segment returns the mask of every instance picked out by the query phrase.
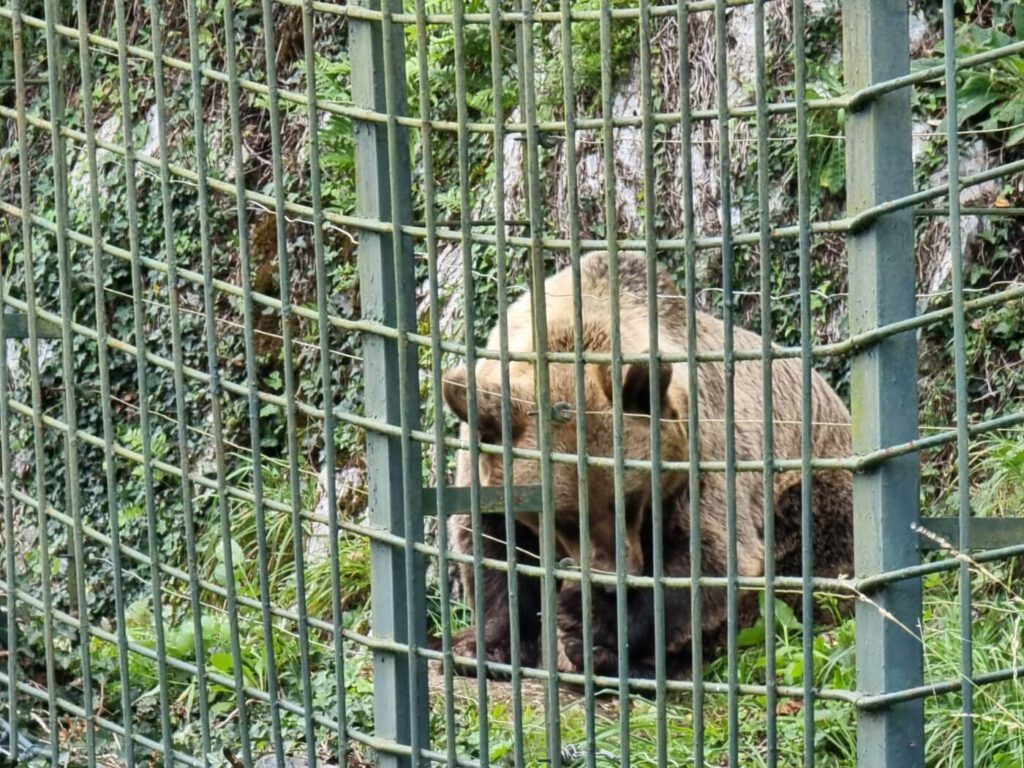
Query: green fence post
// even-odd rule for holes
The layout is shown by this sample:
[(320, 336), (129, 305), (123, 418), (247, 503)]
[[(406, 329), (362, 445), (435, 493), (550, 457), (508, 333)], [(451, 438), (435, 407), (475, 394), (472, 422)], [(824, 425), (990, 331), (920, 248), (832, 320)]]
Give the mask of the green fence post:
[[(380, 20), (350, 18), (350, 53), (352, 63), (352, 92), (354, 104), (383, 115), (393, 106), (387, 122), (355, 121), (357, 215), (394, 225), (396, 232), (362, 231), (358, 249), (362, 316), (396, 328), (416, 329), (414, 301), (399, 301), (397, 283), (414, 294), (415, 280), (411, 243), (396, 228), (411, 221), (409, 153), (407, 131), (396, 124), (397, 111), (405, 112), (405, 61), (403, 32), (400, 26)], [(403, 439), (368, 430), (366, 434), (366, 459), (369, 475), (369, 518), (372, 525), (413, 540), (422, 540), (420, 447), (407, 435), (403, 462)], [(403, 745), (429, 746), (426, 664), (422, 658), (413, 670), (403, 653), (379, 650), (374, 653), (374, 724), (376, 737)], [(414, 626), (410, 626), (408, 602), (425, 607), (423, 558), (413, 557), (414, 573), (408, 579), (406, 553), (389, 543), (371, 541), (372, 632), (375, 639), (409, 643), (411, 652), (426, 645), (422, 609)], [(408, 338), (390, 339), (365, 333), (363, 346), (366, 417), (413, 430), (418, 414), (418, 369), (413, 347), (402, 355), (399, 348)], [(399, 1), (356, 0), (355, 5), (387, 15), (403, 10)], [(381, 751), (380, 766), (419, 765), (423, 760)], [(395, 259), (395, 237), (401, 237), (402, 258)], [(406, 530), (405, 520), (416, 521), (416, 530)], [(387, 83), (385, 70), (393, 74), (393, 82)], [(389, 156), (389, 146), (395, 153), (394, 163)]]
[[(849, 237), (850, 333), (855, 334), (915, 315), (915, 268), (912, 209), (905, 208), (882, 216)], [(910, 527), (919, 519), (918, 455), (909, 454), (881, 462), (854, 477), (855, 568), (857, 576), (869, 576), (920, 562), (917, 537)], [(912, 193), (910, 90), (905, 88), (880, 96), (846, 115), (847, 202), (849, 215)], [(851, 389), (854, 451), (859, 454), (917, 438), (916, 337), (909, 332), (893, 335), (857, 353), (852, 360)], [(870, 694), (894, 691), (922, 684), (922, 643), (915, 633), (921, 612), (921, 581), (910, 579), (887, 585), (868, 595), (870, 602), (857, 603), (857, 684), (860, 691)], [(909, 72), (908, 5), (902, 0), (847, 0), (843, 8), (845, 79), (850, 93)], [(923, 703), (919, 698), (870, 711), (861, 709), (858, 718), (858, 766), (911, 768), (923, 765)]]

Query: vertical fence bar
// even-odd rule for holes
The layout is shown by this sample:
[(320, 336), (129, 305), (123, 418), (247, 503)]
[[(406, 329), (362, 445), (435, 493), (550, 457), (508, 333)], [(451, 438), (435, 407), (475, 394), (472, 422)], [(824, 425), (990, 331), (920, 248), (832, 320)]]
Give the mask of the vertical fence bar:
[(246, 368), (247, 406), (252, 460), (253, 506), (257, 532), (257, 551), (262, 624), (265, 640), (266, 662), (266, 683), (270, 716), (270, 733), (277, 764), (283, 764), (284, 758), (273, 620), (271, 615), (266, 517), (263, 493), (263, 465), (255, 335), (255, 313), (252, 280), (253, 274), (245, 192), (245, 164), (243, 152), (242, 120), (235, 29), (235, 0), (225, 0), (223, 7), (225, 64), (228, 76), (228, 91), (235, 190), (235, 199), (242, 294)]
[[(738, 627), (739, 611), (736, 477), (735, 416), (734, 306), (733, 283), (734, 257), (732, 242), (732, 212), (731, 165), (728, 89), (727, 26), (726, 0), (715, 0), (717, 108), (722, 255), (723, 362), (725, 390), (725, 433), (724, 452), (726, 483), (727, 573), (728, 626), (727, 635), (729, 762), (732, 767), (738, 765), (739, 753)], [(694, 624), (694, 632), (700, 632), (699, 625)]]
[(68, 192), (67, 153), (62, 130), (65, 120), (64, 86), (61, 44), (56, 28), (60, 21), (60, 4), (52, 0), (44, 3), (47, 43), (47, 64), (53, 162), (55, 225), (59, 280), (59, 304), (62, 317), (61, 360), (64, 395), (64, 415), (67, 426), (64, 436), (66, 503), (73, 521), (70, 539), (74, 584), (72, 590), (73, 612), (79, 620), (79, 654), (81, 659), (82, 707), (86, 714), (86, 762), (90, 767), (96, 765), (96, 743), (89, 635), (89, 608), (85, 590), (85, 571), (82, 522), (81, 487), (79, 473), (79, 450), (77, 434), (77, 392), (74, 356), (74, 337), (71, 330), (74, 303), (72, 295), (72, 269), (68, 235)]
[[(970, 550), (970, 483), (967, 387), (963, 260), (960, 214), (959, 147), (958, 139), (955, 20), (955, 5), (949, 0), (943, 0), (946, 112), (946, 130), (949, 188), (950, 257), (952, 268), (956, 418), (959, 534), (958, 547), (962, 553)], [(971, 585), (970, 563), (962, 559), (959, 565), (959, 587), (961, 634), (961, 689), (963, 713), (963, 768), (974, 768), (973, 684)]]
[(805, 11), (804, 0), (793, 0), (793, 23), (797, 150), (798, 228), (801, 372), (801, 531), (802, 615), (803, 684), (804, 688), (804, 764), (806, 768), (813, 768), (815, 751), (813, 622), (814, 602), (812, 583), (814, 560), (811, 458), (813, 449), (812, 370), (812, 311), (810, 297), (810, 202), (807, 111), (806, 96)]
[[(489, 0), (490, 19), (491, 71), (493, 87), (494, 127), (494, 168), (495, 262), (497, 269), (498, 326), (501, 378), (502, 460), (505, 467), (513, 467), (512, 445), (511, 390), (509, 355), (507, 261), (505, 207), (505, 177), (504, 144), (505, 140), (504, 73), (501, 32), (501, 0)], [(509, 632), (511, 639), (511, 676), (513, 731), (513, 756), (515, 767), (520, 768), (525, 765), (522, 694), (522, 660), (519, 581), (516, 533), (518, 524), (514, 514), (505, 513), (506, 557), (508, 562)], [(504, 472), (502, 480), (504, 509), (509, 513), (513, 508), (512, 486), (514, 481), (514, 472)]]
[(314, 45), (315, 17), (312, 0), (303, 0), (302, 11), (304, 61), (306, 72), (307, 122), (309, 138), (310, 187), (316, 282), (317, 320), (320, 357), (320, 371), (324, 414), (323, 431), (323, 463), (328, 514), (328, 526), (332, 612), (332, 637), (338, 729), (337, 757), (339, 765), (348, 765), (347, 707), (342, 629), (343, 615), (341, 588), (335, 435), (337, 421), (334, 409), (333, 385), (330, 354), (331, 326), (328, 320), (329, 309), (328, 296), (329, 285), (324, 242), (324, 217), (321, 180), (321, 159), (318, 133), (319, 119), (316, 86), (316, 59)]
[[(698, 378), (696, 316), (696, 241), (693, 176), (691, 93), (691, 70), (689, 58), (689, 9), (686, 2), (679, 2), (677, 18), (679, 40), (681, 173), (683, 186), (684, 246), (687, 343), (687, 386), (690, 393), (698, 392)], [(690, 598), (692, 636), (691, 645), (693, 696), (694, 765), (698, 768), (704, 767), (704, 730), (703, 635), (698, 629), (702, 624), (703, 591), (699, 581), (701, 573), (701, 544), (699, 406), (698, 397), (688, 397), (688, 460), (690, 465), (689, 478), (690, 572), (692, 583)]]
[(291, 520), (295, 534), (293, 540), (294, 571), (298, 617), (297, 622), (307, 761), (312, 766), (316, 766), (316, 743), (312, 717), (313, 707), (305, 579), (303, 522), (301, 515), (301, 489), (296, 398), (297, 383), (295, 374), (290, 264), (284, 207), (286, 180), (283, 167), (280, 105), (278, 90), (277, 60), (278, 52), (273, 3), (269, 0), (261, 0), (264, 31), (264, 49), (274, 190), (274, 204), (279, 283), (283, 378), (286, 402), (285, 409)]
[(656, 249), (657, 227), (657, 209), (655, 151), (653, 115), (654, 111), (650, 3), (646, 0), (639, 0), (639, 24), (641, 95), (641, 123), (644, 188), (644, 228), (649, 346), (648, 353), (650, 406), (650, 455), (652, 463), (650, 479), (652, 536), (652, 575), (655, 581), (653, 587), (656, 700), (656, 761), (660, 768), (668, 764), (667, 686), (665, 614), (664, 573), (662, 472), (662, 412), (659, 325), (658, 265)]
[[(436, 214), (436, 187), (434, 173), (434, 148), (428, 56), (429, 33), (426, 21), (426, 0), (416, 0), (416, 40), (419, 83), (419, 110), (422, 123), (420, 135), (423, 163), (423, 187), (430, 322), (431, 390), (433, 417), (435, 488), (437, 511), (437, 534), (442, 654), (443, 690), (445, 729), (445, 755), (449, 765), (457, 764), (457, 752), (454, 685), (454, 659), (452, 647), (452, 624), (448, 521), (444, 506), (445, 471), (446, 465), (444, 403), (442, 382), (443, 374), (443, 355), (441, 347), (440, 290), (438, 271), (438, 244)], [(495, 99), (500, 103), (500, 95)]]
[[(191, 615), (194, 634), (200, 727), (203, 755), (202, 762), (206, 765), (212, 749), (210, 729), (209, 702), (206, 667), (206, 644), (203, 636), (202, 607), (196, 547), (196, 527), (193, 502), (193, 486), (189, 477), (191, 462), (188, 443), (188, 416), (183, 369), (185, 364), (181, 326), (174, 213), (172, 206), (173, 197), (169, 166), (168, 116), (163, 59), (163, 35), (160, 3), (150, 0), (151, 44), (154, 56), (154, 83), (158, 147), (160, 154), (160, 182), (164, 239), (163, 247), (168, 270), (167, 277), (168, 313), (170, 317), (175, 409), (175, 421), (181, 479), (180, 485)], [(147, 408), (148, 404), (140, 402), (140, 408)]]
[(163, 614), (162, 575), (160, 569), (161, 554), (158, 541), (149, 401), (148, 364), (146, 359), (143, 272), (141, 263), (136, 153), (132, 117), (134, 113), (130, 79), (131, 65), (128, 52), (128, 19), (124, 0), (114, 0), (118, 45), (119, 85), (121, 116), (121, 129), (125, 150), (125, 186), (128, 209), (128, 228), (133, 306), (133, 332), (138, 344), (136, 355), (136, 376), (138, 389), (139, 425), (142, 444), (148, 555), (150, 559), (150, 584), (153, 612), (155, 650), (158, 656), (158, 680), (162, 746), (165, 766), (173, 766), (173, 744), (170, 720), (170, 707)]
[[(577, 159), (576, 99), (572, 42), (571, 0), (559, 0), (563, 77), (563, 103), (565, 123), (565, 141), (566, 195), (568, 206), (568, 232), (573, 288), (573, 309), (575, 369), (577, 478), (578, 482), (579, 531), (590, 532), (589, 484), (589, 467), (587, 463), (587, 412), (585, 366), (583, 359), (584, 347), (582, 277), (580, 268), (581, 244)], [(592, 624), (591, 539), (585, 534), (580, 536), (580, 552), (582, 627), (584, 646), (583, 660), (586, 756), (588, 768), (596, 768), (596, 718)]]
[(88, 44), (88, 8), (85, 0), (78, 0), (77, 7), (79, 39), (79, 58), (84, 126), (86, 137), (86, 157), (89, 178), (90, 228), (93, 245), (92, 249), (97, 358), (100, 381), (100, 401), (105, 458), (104, 467), (108, 520), (111, 542), (110, 554), (112, 564), (118, 655), (118, 663), (121, 691), (122, 724), (124, 729), (123, 758), (126, 768), (133, 768), (135, 761), (135, 747), (129, 664), (121, 549), (115, 454), (113, 448), (114, 437), (106, 308), (104, 292), (106, 267), (102, 244), (103, 231), (101, 219), (96, 139), (94, 127), (94, 113), (90, 96), (93, 92), (92, 60)]
[[(382, 20), (382, 48), (387, 120), (386, 127), (390, 208), (393, 214), (392, 223), (396, 228), (390, 242), (393, 261), (400, 406), (402, 489), (402, 524), (404, 567), (405, 617), (409, 630), (406, 634), (408, 683), (407, 694), (410, 712), (415, 713), (421, 701), (429, 699), (426, 677), (426, 661), (418, 653), (426, 643), (425, 593), (424, 588), (425, 563), (423, 555), (415, 551), (414, 545), (423, 541), (421, 452), (419, 442), (412, 439), (411, 431), (419, 426), (419, 371), (417, 355), (418, 347), (409, 342), (408, 333), (416, 331), (416, 287), (413, 249), (410, 239), (401, 235), (396, 227), (411, 221), (409, 152), (407, 134), (397, 126), (397, 117), (406, 112), (405, 89), (406, 76), (404, 47), (392, 50), (396, 40), (404, 40), (403, 28), (393, 23), (391, 8), (384, 8)], [(413, 766), (422, 764), (422, 748), (430, 746), (428, 707), (423, 707), (425, 717), (411, 717), (409, 741)]]
[[(911, 209), (904, 209), (880, 217), (849, 237), (850, 334), (856, 334), (915, 315), (915, 266)], [(918, 541), (910, 526), (919, 519), (917, 455), (909, 454), (881, 462), (854, 477), (855, 572), (859, 578), (919, 563)], [(911, 440), (917, 437), (916, 342), (914, 332), (892, 336), (854, 355), (851, 372), (852, 430), (853, 450), (858, 454)], [(910, 94), (908, 88), (886, 94), (846, 116), (847, 215), (852, 216), (875, 205), (909, 194), (912, 189)], [(922, 601), (920, 581), (906, 580), (883, 587), (856, 606), (857, 686), (863, 693), (884, 693), (922, 683), (922, 645), (911, 629), (918, 625)], [(850, 92), (909, 72), (908, 3), (889, 0), (847, 0), (843, 12), (845, 80)], [(914, 768), (923, 765), (923, 702), (916, 700), (886, 706), (876, 711), (860, 710), (858, 718), (858, 765)]]
[(605, 218), (605, 235), (607, 239), (611, 335), (610, 341), (614, 476), (614, 508), (618, 666), (620, 758), (625, 765), (630, 763), (629, 658), (627, 617), (628, 603), (625, 583), (626, 551), (624, 468), (624, 425), (622, 384), (623, 370), (621, 346), (619, 256), (615, 153), (612, 35), (611, 0), (602, 0), (600, 26), (602, 150)]
[[(473, 599), (477, 614), (475, 629), (477, 654), (477, 703), (479, 723), (479, 747), (482, 765), (487, 766), (489, 756), (488, 693), (485, 664), (487, 640), (484, 621), (479, 620), (486, 612), (485, 573), (481, 562), (485, 544), (480, 504), (479, 440), (476, 372), (475, 329), (476, 318), (473, 273), (473, 245), (471, 239), (471, 209), (469, 153), (469, 141), (464, 22), (465, 6), (461, 0), (454, 0), (452, 26), (456, 80), (457, 158), (459, 202), (459, 226), (462, 242), (460, 249), (465, 326), (467, 401), (469, 406), (470, 462), (470, 488), (474, 594)], [(503, 436), (503, 443), (507, 441), (507, 431)]]
[(765, 0), (754, 0), (755, 84), (757, 115), (757, 152), (758, 178), (760, 282), (763, 425), (762, 457), (764, 462), (762, 492), (763, 506), (765, 600), (764, 619), (765, 629), (766, 739), (766, 768), (775, 768), (778, 758), (775, 609), (775, 509), (774, 478), (773, 361), (772, 338), (773, 330), (771, 284), (771, 257), (769, 185), (769, 158), (768, 137), (769, 131), (765, 27)]
[(56, 668), (54, 641), (54, 622), (51, 610), (53, 598), (50, 541), (46, 510), (48, 505), (45, 477), (45, 450), (40, 369), (40, 359), (32, 220), (32, 190), (30, 172), (26, 76), (24, 65), (22, 13), (21, 0), (12, 0), (12, 34), (16, 103), (16, 126), (19, 154), (19, 186), (22, 215), (22, 238), (27, 314), (30, 381), (33, 431), (33, 448), (36, 458), (34, 470), (35, 474), (41, 597), (45, 609), (43, 613), (43, 637), (46, 673), (47, 717), (51, 763), (54, 768), (58, 765), (60, 746), (57, 713)]
[[(9, 756), (16, 754), (19, 732), (17, 700), (18, 696), (17, 686), (19, 677), (18, 654), (18, 628), (16, 616), (17, 606), (16, 589), (18, 584), (14, 540), (15, 534), (11, 469), (10, 423), (7, 351), (7, 336), (4, 310), (6, 294), (6, 283), (4, 273), (0, 269), (0, 495), (0, 502), (3, 508), (3, 528), (5, 580), (7, 589), (6, 602), (6, 630), (5, 649), (7, 654), (8, 732)], [(23, 210), (23, 220), (27, 218), (27, 211)]]
[[(398, 328), (397, 277), (410, 290), (414, 279), (411, 247), (398, 228), (410, 220), (408, 133), (396, 124), (397, 112), (405, 109), (405, 79), (404, 34), (401, 27), (352, 18), (350, 22), (350, 55), (353, 61), (352, 90), (354, 104), (384, 114), (390, 101), (393, 108), (386, 125), (367, 121), (355, 121), (357, 215), (393, 224), (392, 232), (361, 232), (358, 257), (362, 316)], [(416, 664), (414, 670), (393, 651), (374, 651), (374, 725), (376, 737), (409, 745), (414, 727), (420, 735), (428, 733), (428, 697), (420, 696), (414, 702), (409, 695), (415, 674), (419, 690), (427, 691), (426, 664)], [(404, 484), (413, 483), (420, 490), (419, 459), (403, 461), (402, 439), (367, 431), (366, 461), (369, 472), (369, 515), (371, 524), (399, 535), (414, 535), (405, 529), (407, 513), (402, 504), (418, 503), (418, 494), (403, 494)], [(405, 371), (400, 370), (399, 344), (408, 344), (408, 337), (392, 340), (367, 333), (364, 337), (365, 416), (391, 424), (403, 423), (402, 409), (418, 399), (417, 356), (405, 355)], [(412, 648), (425, 646), (425, 626), (409, 626), (408, 614), (400, 597), (406, 584), (406, 558), (390, 544), (371, 541), (372, 630), (375, 637), (408, 644)], [(397, 0), (359, 0), (358, 7), (391, 13), (402, 8)], [(378, 756), (381, 767), (419, 765), (419, 754), (409, 759), (383, 752)], [(403, 328), (416, 328), (413, 302), (404, 305)], [(394, 77), (388, 98), (384, 56), (391, 56), (389, 68)], [(396, 259), (398, 245), (392, 238), (402, 238), (401, 248), (408, 258)], [(423, 601), (421, 594), (404, 594), (404, 600)], [(392, 36), (385, 50), (383, 34)], [(422, 577), (412, 581), (422, 590)], [(389, 158), (389, 147), (397, 154)]]
[(534, 0), (519, 0), (523, 18), (519, 49), (522, 59), (521, 100), (526, 131), (526, 171), (528, 214), (530, 226), (530, 253), (529, 257), (536, 366), (536, 406), (538, 413), (541, 487), (543, 499), (540, 544), (542, 565), (544, 570), (541, 607), (542, 629), (542, 657), (548, 674), (546, 692), (547, 749), (549, 765), (555, 768), (561, 767), (561, 720), (557, 663), (557, 600), (554, 574), (556, 550), (554, 486), (553, 482), (551, 393), (549, 385), (548, 330), (542, 238), (545, 219), (540, 184), (539, 141), (535, 62)]
[(231, 519), (226, 486), (227, 466), (223, 425), (221, 372), (218, 362), (218, 338), (214, 288), (208, 177), (208, 157), (205, 121), (203, 109), (204, 95), (201, 67), (201, 53), (198, 35), (198, 14), (196, 0), (187, 0), (186, 7), (189, 36), (191, 99), (196, 161), (204, 308), (211, 422), (217, 490), (216, 494), (221, 540), (221, 556), (223, 560), (226, 609), (230, 630), (230, 650), (238, 716), (238, 727), (243, 761), (247, 766), (253, 762), (249, 731), (249, 716), (241, 648), (234, 554), (232, 547)]

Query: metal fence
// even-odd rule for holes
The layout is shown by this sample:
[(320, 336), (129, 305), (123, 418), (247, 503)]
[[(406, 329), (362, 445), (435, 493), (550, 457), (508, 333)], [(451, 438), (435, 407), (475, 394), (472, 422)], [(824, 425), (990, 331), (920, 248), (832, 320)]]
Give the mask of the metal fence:
[[(1013, 155), (961, 173), (959, 104), (977, 114), (979, 88), (962, 83), (973, 71), (1021, 62), (1021, 33), (957, 51), (954, 2), (947, 0), (935, 60), (911, 68), (908, 3), (848, 0), (841, 4), (843, 82), (829, 95), (807, 65), (839, 58), (810, 32), (805, 2), (549, 3), (317, 2), (103, 3), (10, 0), (0, 11), (0, 140), (0, 249), (0, 403), (4, 520), (3, 756), (31, 764), (378, 765), (1018, 765), (1024, 742), (974, 757), (974, 697), (1024, 672), (1021, 663), (974, 666), (972, 579), (1024, 553), (1021, 521), (972, 515), (971, 450), (983, 436), (1024, 422), (1019, 410), (971, 411), (966, 352), (971, 320), (1022, 303), (1018, 277), (968, 299), (961, 223), (972, 216), (1016, 222), (1014, 205), (961, 205), (963, 191), (997, 180), (1019, 184), (1024, 162)], [(922, 333), (950, 323), (955, 367), (954, 424), (921, 435), (917, 356)], [(927, 673), (922, 581), (958, 571), (959, 664)], [(920, 305), (914, 224), (948, 223), (948, 304)], [(948, 177), (915, 173), (911, 103), (925, 93), (944, 105)], [(922, 456), (954, 445), (957, 518), (923, 518), (919, 507)], [(834, 125), (846, 208), (816, 204), (814, 125)], [(820, 270), (848, 290), (843, 322), (825, 342), (814, 312)], [(925, 702), (954, 692), (955, 762), (925, 735)], [(729, 27), (748, 11), (750, 81), (736, 88)], [(738, 145), (753, 146), (750, 191), (736, 182)], [(623, 180), (622, 142), (638, 142), (633, 180)], [(846, 256), (823, 266), (815, 248), (830, 237)], [(340, 466), (366, 469), (365, 490), (352, 488)], [(779, 142), (793, 148), (790, 167), (773, 160)], [(696, 208), (701, 193), (716, 199), (711, 220)], [(776, 195), (789, 186), (796, 208), (781, 208)], [(799, 318), (782, 343), (779, 316)], [(771, 55), (773, 33), (793, 48)], [(775, 279), (784, 261), (794, 284)], [(843, 641), (850, 653), (823, 661)]]

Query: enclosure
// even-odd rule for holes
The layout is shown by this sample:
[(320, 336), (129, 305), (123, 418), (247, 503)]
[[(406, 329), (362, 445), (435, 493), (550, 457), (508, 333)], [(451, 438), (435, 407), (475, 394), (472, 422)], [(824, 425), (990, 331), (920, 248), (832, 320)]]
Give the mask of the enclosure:
[(0, 755), (10, 765), (441, 765), (1018, 766), (1024, 763), (1021, 556), (1024, 552), (1024, 375), (1024, 6), (1015, 0), (909, 3), (896, 0), (551, 0), (357, 0), (346, 5), (316, 0), (7, 0), (0, 10), (0, 429), (3, 516)]

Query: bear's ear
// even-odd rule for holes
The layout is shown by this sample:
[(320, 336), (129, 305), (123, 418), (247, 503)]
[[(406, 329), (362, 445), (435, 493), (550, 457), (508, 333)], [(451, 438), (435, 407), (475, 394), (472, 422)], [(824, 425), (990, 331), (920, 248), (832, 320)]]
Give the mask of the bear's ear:
[[(623, 412), (628, 413), (651, 415), (650, 366), (644, 363), (635, 363), (625, 366), (623, 374)], [(667, 363), (660, 363), (658, 380), (659, 390), (659, 401), (664, 406), (673, 371), (672, 366)], [(612, 392), (608, 391), (609, 400)]]
[[(502, 432), (502, 400), (500, 391), (482, 385), (478, 379), (477, 386), (476, 408), (478, 433), (481, 441), (492, 444), (501, 444)], [(469, 423), (469, 403), (466, 367), (460, 365), (444, 374), (442, 389), (445, 400), (455, 415), (464, 423)], [(518, 438), (526, 424), (527, 414), (521, 398), (511, 397), (511, 410), (512, 440)]]
[(465, 366), (461, 365), (444, 373), (442, 379), (442, 392), (445, 400), (452, 412), (462, 421), (468, 421), (467, 390), (467, 375)]

